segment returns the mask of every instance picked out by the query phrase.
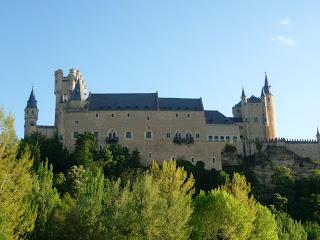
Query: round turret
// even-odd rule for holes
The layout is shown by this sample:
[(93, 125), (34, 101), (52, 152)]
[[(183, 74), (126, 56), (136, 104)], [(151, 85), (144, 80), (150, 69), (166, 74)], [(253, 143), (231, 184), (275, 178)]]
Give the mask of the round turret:
[(35, 132), (36, 132), (37, 128), (38, 113), (39, 111), (37, 107), (37, 100), (36, 100), (33, 88), (32, 89), (29, 98), (28, 102), (27, 100), (27, 105), (25, 109), (25, 123), (24, 128), (25, 132), (24, 135), (27, 136)]

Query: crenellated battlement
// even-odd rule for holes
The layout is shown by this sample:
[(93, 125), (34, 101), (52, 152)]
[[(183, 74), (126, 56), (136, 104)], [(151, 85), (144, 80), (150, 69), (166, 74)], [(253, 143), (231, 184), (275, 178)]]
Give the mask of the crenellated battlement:
[[(259, 140), (263, 143), (268, 144), (277, 143), (294, 144), (318, 144), (318, 140), (314, 139), (289, 139), (281, 138), (278, 138), (274, 139), (269, 139)], [(252, 143), (253, 143), (257, 141), (258, 140), (250, 140), (247, 142)]]

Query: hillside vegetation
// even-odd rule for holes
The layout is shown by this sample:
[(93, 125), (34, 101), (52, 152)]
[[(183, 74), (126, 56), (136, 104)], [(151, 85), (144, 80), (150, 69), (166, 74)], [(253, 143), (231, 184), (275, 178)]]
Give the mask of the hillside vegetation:
[(13, 127), (13, 117), (0, 110), (0, 239), (140, 239), (246, 239), (250, 240), (303, 239), (320, 239), (319, 215), (320, 205), (320, 172), (316, 171), (306, 178), (298, 179), (292, 176), (289, 168), (281, 167), (276, 169), (272, 176), (273, 192), (261, 191), (261, 187), (253, 172), (245, 168), (231, 169), (226, 171), (205, 170), (201, 161), (194, 165), (184, 160), (166, 161), (160, 166), (155, 162), (148, 168), (140, 167), (139, 162), (139, 150), (129, 152), (127, 148), (116, 144), (107, 146), (99, 151), (95, 137), (89, 133), (80, 134), (76, 142), (76, 149), (72, 154), (65, 150), (57, 138), (48, 139), (36, 134), (21, 140), (17, 140)]

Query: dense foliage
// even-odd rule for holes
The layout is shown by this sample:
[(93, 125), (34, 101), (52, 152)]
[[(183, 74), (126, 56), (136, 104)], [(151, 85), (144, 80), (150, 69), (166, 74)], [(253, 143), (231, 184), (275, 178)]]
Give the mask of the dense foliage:
[[(320, 171), (316, 171), (307, 178), (295, 179), (288, 168), (278, 167), (272, 177), (273, 190), (269, 191), (256, 191), (263, 188), (249, 171), (238, 173), (236, 169), (224, 171), (206, 170), (203, 163), (199, 162), (195, 165), (183, 160), (174, 161), (164, 161), (161, 167), (155, 161), (148, 169), (139, 165), (140, 158), (138, 150), (131, 152), (126, 148), (117, 144), (111, 144), (100, 150), (94, 136), (90, 133), (80, 134), (76, 142), (75, 151), (69, 154), (56, 137), (47, 139), (37, 133), (20, 141), (16, 138), (13, 127), (13, 117), (0, 112), (0, 239), (153, 239), (246, 239), (250, 240), (303, 239), (320, 239)], [(226, 146), (226, 150), (232, 153), (234, 148)]]

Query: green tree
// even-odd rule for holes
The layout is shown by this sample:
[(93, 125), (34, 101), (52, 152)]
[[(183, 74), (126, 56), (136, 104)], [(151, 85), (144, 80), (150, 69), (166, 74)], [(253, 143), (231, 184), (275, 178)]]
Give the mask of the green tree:
[(32, 192), (37, 183), (35, 178), (31, 173), (33, 162), (28, 148), (18, 154), (19, 150), (19, 143), (16, 138), (13, 126), (14, 122), (12, 115), (6, 116), (5, 115), (4, 111), (0, 109), (0, 238), (9, 240), (14, 239), (21, 239), (33, 230), (36, 217), (36, 210), (34, 204)]
[(167, 239), (188, 239), (190, 232), (189, 222), (192, 211), (191, 201), (192, 203), (193, 185), (194, 181), (192, 177), (188, 177), (186, 172), (182, 169), (177, 167), (175, 163), (165, 161), (161, 169), (155, 162), (150, 170), (137, 177), (133, 182), (128, 182), (122, 189), (120, 180), (113, 182), (107, 180), (105, 200), (103, 205), (102, 224), (106, 228), (103, 232), (104, 237), (110, 239), (160, 239), (165, 237)]
[(274, 216), (268, 208), (258, 203), (255, 205), (257, 210), (254, 222), (253, 221), (254, 226), (254, 230), (251, 235), (250, 239), (255, 240), (277, 240), (278, 238), (278, 229), (277, 222)]
[(135, 151), (134, 149), (130, 155), (128, 163), (128, 166), (131, 168), (139, 168), (141, 166), (140, 162), (141, 160), (140, 153), (136, 148)]
[(295, 182), (290, 169), (286, 167), (282, 166), (278, 166), (275, 170), (274, 174), (272, 176), (272, 181), (271, 181), (275, 186), (275, 191), (280, 194), (286, 197), (291, 196), (293, 193), (293, 187)]
[(307, 240), (307, 233), (301, 223), (296, 221), (291, 218), (288, 214), (280, 212), (276, 212), (276, 217), (278, 228), (278, 235), (279, 239), (284, 240)]
[(231, 194), (221, 189), (216, 189), (206, 194), (202, 191), (196, 198), (194, 201), (194, 213), (191, 221), (193, 228), (192, 239), (242, 239), (248, 239), (251, 233), (252, 227), (252, 220), (250, 219), (250, 213), (245, 205)]
[(314, 222), (306, 222), (304, 225), (304, 227), (308, 235), (308, 240), (320, 240), (320, 225), (318, 223)]
[(69, 210), (65, 218), (64, 225), (65, 230), (64, 233), (64, 239), (73, 239), (77, 240), (86, 239), (98, 239), (100, 235), (99, 230), (99, 224), (100, 216), (102, 209), (102, 200), (104, 197), (104, 178), (103, 173), (100, 169), (96, 168), (94, 169), (87, 169), (85, 173), (85, 177), (83, 182), (80, 188), (79, 193), (77, 199), (77, 204)]
[(66, 190), (68, 191), (71, 196), (76, 198), (84, 181), (86, 169), (84, 169), (82, 165), (78, 166), (75, 166), (71, 167), (67, 173), (66, 180)]
[(61, 142), (59, 141), (57, 135), (51, 138), (47, 138), (39, 133), (34, 133), (22, 139), (20, 143), (20, 148), (22, 152), (27, 145), (31, 151), (32, 156), (34, 159), (34, 167), (36, 170), (39, 166), (40, 162), (45, 162), (48, 160), (49, 164), (53, 164), (53, 171), (56, 173), (65, 172), (73, 165), (70, 159), (68, 151), (64, 148)]
[(92, 133), (86, 132), (82, 134), (79, 134), (76, 141), (76, 145), (74, 153), (72, 155), (73, 162), (77, 163), (77, 165), (82, 165), (85, 167), (91, 165), (94, 160), (95, 160), (98, 153), (98, 144), (96, 138)]
[(61, 200), (57, 191), (53, 186), (53, 178), (52, 165), (48, 166), (48, 161), (44, 162), (46, 163), (41, 163), (38, 169), (37, 174), (39, 184), (39, 188), (35, 192), (36, 197), (37, 213), (35, 228), (33, 235), (35, 239), (46, 239), (46, 229), (48, 222), (51, 218), (53, 214), (55, 209)]

